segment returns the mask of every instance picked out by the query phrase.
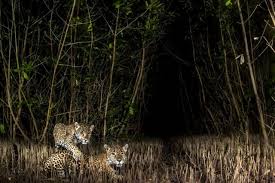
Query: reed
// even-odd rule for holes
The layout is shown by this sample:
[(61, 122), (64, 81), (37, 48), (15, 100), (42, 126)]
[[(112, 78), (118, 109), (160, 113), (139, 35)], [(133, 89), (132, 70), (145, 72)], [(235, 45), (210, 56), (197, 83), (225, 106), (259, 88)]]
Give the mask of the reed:
[[(166, 144), (160, 140), (147, 140), (129, 143), (128, 162), (124, 169), (120, 172), (124, 177), (122, 182), (267, 182), (274, 181), (274, 162), (275, 152), (273, 148), (260, 149), (260, 142), (257, 137), (251, 138), (248, 145), (245, 138), (237, 137), (198, 136), (199, 137), (173, 138)], [(1, 156), (0, 160), (1, 168), (0, 176), (5, 180), (25, 182), (62, 182), (66, 181), (75, 182), (114, 182), (107, 175), (94, 172), (86, 172), (82, 175), (72, 176), (61, 179), (45, 176), (41, 169), (43, 162), (53, 151), (52, 147), (45, 145), (27, 144), (21, 143), (16, 145), (18, 154), (19, 155), (15, 155), (14, 147), (11, 142), (1, 141)], [(84, 153), (95, 153), (87, 149)], [(102, 150), (95, 149), (96, 153)]]

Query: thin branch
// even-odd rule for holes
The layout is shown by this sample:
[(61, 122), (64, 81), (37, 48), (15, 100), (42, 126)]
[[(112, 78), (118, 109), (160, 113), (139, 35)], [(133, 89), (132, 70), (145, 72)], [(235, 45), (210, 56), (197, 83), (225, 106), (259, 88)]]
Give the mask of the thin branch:
[(69, 27), (69, 25), (73, 16), (75, 6), (76, 2), (76, 0), (74, 0), (73, 3), (68, 22), (69, 23), (64, 25), (67, 25), (66, 28), (63, 38), (62, 42), (60, 44), (59, 49), (60, 47), (58, 57), (56, 63), (54, 67), (52, 80), (51, 83), (49, 98), (48, 104), (48, 108), (46, 120), (46, 124), (43, 131), (41, 138), (39, 142), (41, 143), (45, 137), (46, 133), (48, 129), (49, 120), (51, 115), (51, 112), (53, 107), (52, 100), (54, 88), (55, 82), (55, 78), (58, 65), (61, 58), (62, 53), (66, 39)]
[(118, 26), (119, 16), (119, 9), (117, 9), (117, 13), (116, 22), (115, 31), (113, 35), (114, 35), (113, 44), (112, 61), (110, 73), (109, 84), (107, 96), (106, 101), (104, 114), (103, 129), (103, 139), (105, 142), (107, 127), (107, 115), (109, 102), (111, 94), (113, 76), (114, 68), (116, 57), (116, 44), (117, 40), (116, 39)]
[(261, 128), (262, 134), (265, 141), (265, 144), (269, 145), (268, 139), (267, 132), (266, 134), (265, 123), (262, 108), (260, 98), (258, 94), (257, 87), (256, 79), (254, 74), (251, 62), (250, 53), (249, 51), (248, 40), (246, 36), (246, 30), (244, 22), (241, 8), (239, 0), (237, 0), (238, 9), (239, 11), (239, 15), (241, 20), (241, 24), (244, 41), (245, 45), (245, 49), (249, 71), (252, 84), (255, 97), (256, 97), (256, 102), (259, 115), (260, 119), (259, 124)]

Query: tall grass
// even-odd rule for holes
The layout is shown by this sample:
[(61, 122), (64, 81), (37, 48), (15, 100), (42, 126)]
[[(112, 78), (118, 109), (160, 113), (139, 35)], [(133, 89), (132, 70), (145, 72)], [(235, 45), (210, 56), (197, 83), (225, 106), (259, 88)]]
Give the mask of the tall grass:
[[(126, 166), (120, 173), (124, 176), (121, 182), (217, 182), (270, 182), (274, 181), (274, 172), (275, 152), (273, 148), (269, 148), (261, 149), (259, 141), (257, 137), (251, 138), (248, 144), (244, 138), (237, 137), (199, 136), (197, 137), (175, 138), (166, 143), (159, 140), (146, 140), (139, 142), (133, 142), (129, 144), (128, 162)], [(73, 176), (62, 179), (54, 177), (46, 177), (41, 170), (42, 162), (53, 152), (52, 148), (44, 145), (24, 144), (17, 144), (18, 150), (18, 157), (16, 162), (14, 158), (13, 145), (8, 142), (1, 142), (1, 157), (0, 162), (1, 168), (1, 172), (0, 176), (5, 179), (10, 179), (14, 181), (37, 182), (61, 182), (65, 181), (78, 182), (111, 182), (115, 181), (106, 175), (88, 171), (82, 175)], [(96, 154), (102, 150), (97, 149), (92, 152), (88, 151), (83, 151), (87, 154)]]

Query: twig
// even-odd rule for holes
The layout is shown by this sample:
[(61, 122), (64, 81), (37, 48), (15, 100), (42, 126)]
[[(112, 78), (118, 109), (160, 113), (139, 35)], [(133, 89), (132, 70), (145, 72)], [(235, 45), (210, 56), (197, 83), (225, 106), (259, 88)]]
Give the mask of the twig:
[(39, 142), (41, 143), (45, 137), (48, 128), (49, 120), (51, 115), (52, 107), (53, 107), (52, 100), (54, 88), (55, 81), (55, 77), (58, 65), (61, 58), (62, 53), (63, 49), (66, 39), (69, 27), (68, 25), (69, 25), (71, 21), (73, 15), (76, 2), (76, 0), (74, 0), (73, 3), (72, 8), (71, 10), (69, 19), (68, 24), (66, 27), (65, 33), (63, 37), (63, 41), (60, 43), (59, 50), (58, 58), (54, 67), (52, 80), (50, 90), (48, 105), (48, 108), (46, 120), (46, 124), (42, 134), (41, 138)]
[(113, 35), (114, 35), (113, 44), (112, 62), (111, 66), (110, 75), (108, 91), (106, 101), (104, 114), (103, 129), (103, 140), (105, 141), (107, 126), (107, 116), (109, 101), (111, 94), (113, 76), (114, 68), (116, 57), (116, 39), (118, 26), (119, 16), (119, 9), (117, 9), (117, 13), (116, 22), (115, 31)]
[(239, 14), (241, 21), (241, 25), (244, 39), (246, 56), (247, 58), (247, 62), (249, 70), (251, 80), (255, 97), (256, 97), (256, 101), (257, 107), (259, 113), (260, 121), (259, 121), (263, 137), (265, 141), (266, 146), (267, 145), (269, 144), (268, 139), (267, 133), (266, 132), (265, 125), (262, 108), (260, 98), (258, 94), (256, 81), (252, 66), (251, 61), (249, 50), (248, 41), (246, 35), (246, 31), (243, 18), (242, 11), (241, 9), (239, 0), (237, 0), (238, 10), (239, 10)]

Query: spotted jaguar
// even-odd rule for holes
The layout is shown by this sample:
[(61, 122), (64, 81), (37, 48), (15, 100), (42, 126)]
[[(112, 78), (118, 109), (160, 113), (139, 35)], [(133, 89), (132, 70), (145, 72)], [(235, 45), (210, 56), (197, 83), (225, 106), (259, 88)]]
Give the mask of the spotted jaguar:
[(123, 146), (117, 145), (110, 146), (106, 144), (104, 146), (105, 151), (99, 155), (86, 157), (82, 155), (83, 157), (79, 162), (75, 161), (75, 160), (71, 153), (65, 152), (54, 153), (45, 161), (44, 166), (44, 170), (47, 172), (55, 172), (58, 176), (63, 177), (66, 175), (66, 171), (69, 174), (75, 170), (79, 170), (81, 174), (85, 170), (82, 170), (84, 167), (90, 171), (94, 171), (103, 172), (108, 174), (114, 178), (122, 178), (122, 175), (117, 175), (117, 171), (113, 168), (120, 168), (127, 163), (127, 159), (128, 143)]
[(108, 174), (111, 175), (112, 178), (120, 179), (124, 176), (117, 174), (117, 168), (120, 168), (127, 163), (127, 158), (128, 144), (126, 144), (123, 146), (118, 145), (114, 145), (110, 146), (106, 144), (104, 144), (104, 146), (105, 152), (100, 154), (93, 158), (93, 160), (91, 168), (100, 172), (103, 172)]
[(44, 165), (43, 167), (45, 172), (48, 173), (52, 173), (52, 175), (56, 175), (59, 177), (65, 177), (65, 175), (70, 175), (75, 168), (75, 171), (78, 165), (74, 158), (73, 157), (70, 152), (67, 152), (63, 151), (65, 152), (60, 152), (52, 154), (44, 163)]
[(76, 145), (79, 144), (88, 144), (91, 136), (91, 134), (94, 128), (94, 125), (89, 126), (85, 124), (79, 124), (78, 122), (74, 122), (74, 124), (72, 124), (66, 125), (62, 123), (57, 123), (54, 128), (53, 133), (55, 144), (56, 149), (62, 147), (71, 152), (76, 161), (78, 161), (82, 158), (82, 154), (79, 149)]
[(63, 147), (67, 150), (69, 150), (69, 154), (73, 157), (76, 162), (82, 161), (84, 159), (84, 155), (83, 154), (77, 146), (72, 143), (64, 143), (64, 146)]
[(66, 125), (62, 123), (57, 123), (54, 127), (53, 134), (56, 148), (62, 147), (66, 148), (66, 143), (79, 144), (88, 144), (91, 136), (91, 134), (94, 128), (94, 125), (89, 126), (85, 124), (79, 124), (78, 122), (74, 122), (73, 124)]

